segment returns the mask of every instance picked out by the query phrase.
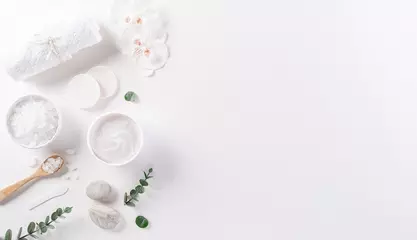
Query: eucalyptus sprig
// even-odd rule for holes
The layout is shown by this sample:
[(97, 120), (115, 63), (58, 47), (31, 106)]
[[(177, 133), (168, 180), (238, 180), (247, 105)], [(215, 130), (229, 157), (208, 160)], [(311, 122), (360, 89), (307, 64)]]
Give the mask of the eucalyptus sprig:
[(149, 185), (147, 181), (149, 179), (154, 177), (150, 175), (153, 171), (153, 169), (151, 167), (146, 174), (145, 170), (144, 172), (143, 170), (144, 176), (144, 178), (139, 180), (139, 183), (135, 188), (131, 190), (129, 194), (127, 193), (125, 193), (124, 198), (124, 203), (125, 205), (134, 207), (135, 205), (134, 201), (139, 201), (138, 196), (139, 198), (139, 194), (143, 194), (145, 191), (145, 187)]
[[(52, 225), (57, 219), (66, 217), (62, 216), (66, 213), (71, 213), (72, 209), (72, 207), (66, 207), (64, 208), (59, 208), (49, 216), (46, 217), (45, 221), (40, 222), (36, 223), (34, 222), (30, 222), (27, 228), (27, 234), (21, 236), (22, 232), (22, 227), (18, 230), (17, 237), (14, 239), (21, 240), (28, 240), (27, 236), (28, 237), (31, 237), (37, 239), (38, 237), (35, 233), (39, 233), (41, 234), (45, 233), (50, 229), (54, 229), (56, 228)], [(11, 240), (12, 238), (12, 230), (8, 229), (5, 234), (4, 240)]]

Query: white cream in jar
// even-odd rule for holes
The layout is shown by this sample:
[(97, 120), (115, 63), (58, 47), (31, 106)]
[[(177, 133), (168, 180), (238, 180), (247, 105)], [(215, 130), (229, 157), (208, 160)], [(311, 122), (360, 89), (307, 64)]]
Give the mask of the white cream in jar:
[(89, 132), (89, 145), (94, 155), (99, 159), (111, 165), (122, 165), (132, 160), (136, 157), (142, 144), (142, 134), (138, 125), (129, 117), (125, 115), (116, 113), (110, 113), (112, 114), (107, 114), (99, 118), (92, 126)]

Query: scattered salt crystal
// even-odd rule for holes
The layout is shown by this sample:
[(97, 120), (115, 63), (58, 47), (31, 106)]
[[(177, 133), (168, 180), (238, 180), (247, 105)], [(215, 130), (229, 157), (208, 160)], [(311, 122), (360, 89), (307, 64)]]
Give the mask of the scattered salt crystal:
[(69, 155), (74, 155), (76, 153), (74, 149), (68, 149), (64, 151), (66, 152), (65, 153)]
[(39, 159), (38, 157), (34, 157), (28, 160), (28, 166), (34, 168), (38, 166)]

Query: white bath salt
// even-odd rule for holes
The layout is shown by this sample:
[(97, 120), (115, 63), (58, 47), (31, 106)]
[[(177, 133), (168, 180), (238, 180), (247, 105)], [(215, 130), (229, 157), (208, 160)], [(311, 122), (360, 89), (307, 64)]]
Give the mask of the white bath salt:
[(45, 172), (49, 173), (53, 173), (57, 171), (61, 166), (63, 163), (63, 159), (59, 157), (55, 158), (51, 158), (53, 157), (49, 158), (42, 164), (42, 168)]
[(39, 162), (39, 158), (35, 156), (36, 157), (30, 158), (28, 160), (28, 166), (34, 168), (38, 166)]
[(11, 110), (8, 119), (8, 125), (9, 131), (14, 139), (23, 146), (30, 148), (35, 148), (47, 144), (56, 134), (58, 127), (58, 112), (52, 103), (39, 96), (31, 96), (23, 98), (17, 102)]
[(76, 153), (75, 149), (68, 149), (64, 151), (66, 152), (65, 153), (69, 155), (74, 155)]

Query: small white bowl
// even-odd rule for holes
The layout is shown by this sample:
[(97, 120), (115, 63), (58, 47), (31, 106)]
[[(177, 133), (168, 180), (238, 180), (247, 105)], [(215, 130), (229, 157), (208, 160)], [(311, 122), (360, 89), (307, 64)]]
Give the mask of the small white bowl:
[[(122, 166), (127, 164), (131, 162), (135, 159), (136, 159), (140, 152), (142, 148), (143, 144), (143, 134), (142, 130), (140, 126), (137, 122), (127, 115), (125, 114), (115, 112), (111, 112), (109, 113), (103, 114), (93, 121), (88, 130), (87, 137), (87, 144), (90, 151), (96, 159), (105, 164), (111, 166)], [(138, 144), (136, 152), (127, 160), (123, 162), (110, 162), (106, 161), (98, 156), (94, 150), (92, 142), (93, 135), (96, 130), (97, 126), (98, 128), (102, 122), (106, 119), (112, 117), (122, 117), (130, 120), (130, 121), (134, 123), (137, 130), (138, 138)]]
[[(6, 118), (6, 125), (8, 132), (9, 136), (11, 137), (14, 142), (23, 147), (29, 149), (37, 149), (48, 146), (49, 145), (54, 141), (61, 131), (62, 125), (62, 115), (60, 111), (52, 101), (51, 102), (48, 98), (38, 95), (33, 94), (29, 95), (26, 95), (21, 97), (14, 102), (10, 107), (7, 113)], [(50, 103), (56, 110), (58, 117), (58, 124), (57, 129), (53, 137), (45, 143), (32, 147), (25, 145), (16, 140), (11, 131), (9, 124), (9, 119), (11, 115), (13, 110), (17, 105), (18, 104), (30, 98), (39, 99), (41, 99)]]

